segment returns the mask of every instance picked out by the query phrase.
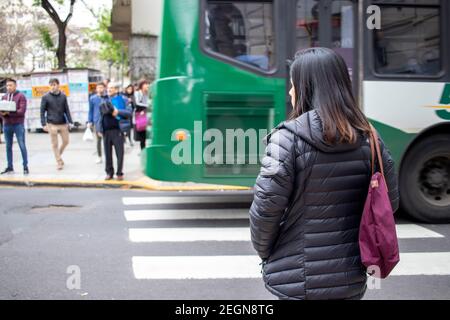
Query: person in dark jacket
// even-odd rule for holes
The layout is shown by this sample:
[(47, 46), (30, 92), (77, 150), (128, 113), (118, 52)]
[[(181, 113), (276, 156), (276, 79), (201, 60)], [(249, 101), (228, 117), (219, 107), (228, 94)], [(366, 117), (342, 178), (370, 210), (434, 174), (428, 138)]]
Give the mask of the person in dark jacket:
[(112, 105), (110, 98), (107, 98), (100, 106), (101, 117), (98, 124), (99, 132), (103, 137), (104, 148), (106, 163), (105, 170), (107, 174), (105, 180), (112, 180), (114, 176), (114, 170), (112, 154), (112, 148), (114, 147), (117, 159), (117, 180), (122, 181), (124, 178), (123, 170), (124, 156), (124, 133), (120, 130), (119, 117), (123, 119), (128, 119), (131, 117), (131, 113), (128, 109), (119, 110)]
[[(64, 166), (64, 162), (62, 158), (62, 154), (69, 143), (69, 124), (73, 124), (70, 112), (66, 95), (60, 90), (60, 84), (58, 79), (54, 78), (49, 81), (51, 87), (51, 91), (44, 95), (41, 101), (41, 107), (40, 111), (41, 115), (41, 123), (44, 131), (48, 132), (51, 138), (52, 147), (57, 164), (57, 169), (62, 170)], [(60, 135), (62, 139), (62, 143), (59, 147), (58, 135)]]
[(8, 174), (14, 172), (13, 163), (13, 140), (15, 134), (21, 151), (23, 163), (23, 171), (25, 175), (29, 174), (27, 150), (25, 140), (25, 126), (24, 128), (25, 115), (27, 107), (27, 100), (25, 96), (17, 90), (17, 84), (15, 79), (9, 79), (6, 81), (7, 89), (7, 93), (2, 98), (2, 100), (15, 102), (16, 106), (16, 112), (0, 112), (0, 117), (4, 120), (3, 129), (5, 137), (7, 160), (7, 168), (0, 174)]
[[(366, 290), (366, 270), (361, 262), (358, 239), (360, 222), (368, 190), (371, 172), (369, 135), (371, 126), (354, 99), (348, 70), (344, 60), (333, 51), (325, 48), (311, 48), (299, 52), (291, 68), (292, 96), (293, 113), (290, 120), (278, 125), (265, 139), (267, 146), (261, 169), (254, 188), (254, 200), (250, 209), (250, 219), (252, 244), (262, 260), (263, 279), (268, 290), (279, 298), (288, 300), (331, 299), (362, 299)], [(399, 199), (397, 180), (393, 161), (381, 138), (379, 138), (382, 149), (383, 164), (391, 202), (394, 212), (398, 209)]]
[[(110, 83), (108, 86), (108, 95), (113, 106), (120, 111), (123, 110), (128, 110), (131, 114), (132, 110), (130, 105), (129, 107), (128, 97), (127, 99), (120, 91), (120, 85), (117, 83)], [(132, 128), (131, 118), (123, 118), (118, 116), (119, 123), (121, 131), (123, 132), (125, 137), (131, 141), (131, 126)]]
[(99, 164), (102, 162), (102, 137), (98, 133), (99, 131), (98, 126), (101, 116), (100, 110), (100, 106), (107, 97), (105, 94), (105, 87), (103, 82), (99, 82), (96, 87), (96, 94), (91, 96), (89, 100), (89, 109), (88, 124), (89, 128), (94, 129), (94, 133), (96, 137), (97, 153), (98, 157), (96, 163)]

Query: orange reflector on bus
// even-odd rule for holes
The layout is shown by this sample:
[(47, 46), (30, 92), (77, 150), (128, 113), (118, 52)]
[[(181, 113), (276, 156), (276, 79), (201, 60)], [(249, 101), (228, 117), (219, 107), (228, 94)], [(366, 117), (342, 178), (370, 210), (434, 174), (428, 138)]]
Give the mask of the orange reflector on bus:
[(187, 133), (184, 131), (177, 131), (176, 134), (176, 139), (179, 141), (185, 141), (187, 138)]

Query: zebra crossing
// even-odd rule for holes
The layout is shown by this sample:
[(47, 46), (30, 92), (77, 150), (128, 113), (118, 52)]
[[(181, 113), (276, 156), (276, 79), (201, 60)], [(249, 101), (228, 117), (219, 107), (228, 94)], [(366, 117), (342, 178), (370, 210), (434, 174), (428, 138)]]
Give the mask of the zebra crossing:
[[(129, 225), (128, 230), (128, 239), (133, 243), (142, 245), (149, 244), (159, 244), (163, 246), (171, 243), (195, 246), (201, 243), (207, 243), (212, 246), (221, 243), (227, 244), (236, 243), (248, 249), (250, 245), (250, 233), (248, 223), (248, 209), (251, 199), (249, 195), (244, 196), (238, 195), (183, 196), (175, 195), (171, 196), (127, 197), (123, 198), (124, 209), (124, 217)], [(159, 255), (135, 256), (131, 257), (134, 277), (139, 280), (203, 280), (226, 279), (261, 279), (260, 260), (256, 254), (239, 254), (231, 255), (218, 252), (213, 255), (171, 255), (172, 251), (163, 256)], [(450, 275), (450, 252), (401, 252), (401, 261), (392, 273), (392, 276), (440, 275)], [(397, 225), (397, 235), (400, 240), (445, 239), (443, 235), (419, 224), (406, 223)], [(228, 221), (241, 221), (237, 226), (224, 226)], [(168, 222), (170, 227), (160, 227), (160, 222)], [(208, 222), (207, 226), (202, 225), (201, 222)]]

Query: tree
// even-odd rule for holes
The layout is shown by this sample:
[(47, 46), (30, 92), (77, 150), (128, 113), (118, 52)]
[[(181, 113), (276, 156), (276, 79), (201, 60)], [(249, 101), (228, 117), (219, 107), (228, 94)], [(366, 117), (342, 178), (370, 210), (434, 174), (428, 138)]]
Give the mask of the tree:
[(0, 47), (0, 65), (2, 70), (16, 74), (18, 67), (23, 64), (23, 59), (25, 50), (23, 38), (27, 35), (26, 28), (22, 25), (8, 25), (3, 23), (0, 18), (0, 24), (3, 25), (0, 29), (0, 43), (2, 44)]
[[(51, 4), (49, 0), (34, 0), (34, 5), (42, 7), (47, 13), (56, 25), (58, 32), (58, 46), (56, 50), (56, 55), (58, 62), (58, 68), (62, 69), (67, 67), (66, 59), (66, 55), (67, 37), (66, 32), (67, 26), (71, 19), (73, 14), (74, 7), (76, 0), (68, 0), (70, 5), (69, 13), (66, 18), (62, 20), (52, 4)], [(65, 0), (55, 0), (59, 5), (63, 5), (65, 2)]]
[(29, 26), (23, 20), (23, 16), (27, 13), (22, 1), (23, 0), (14, 0), (12, 1), (0, 3), (0, 11), (3, 13), (0, 16), (0, 69), (3, 73), (11, 73), (15, 75), (19, 67), (23, 65), (25, 55), (27, 51), (25, 45), (29, 35)]
[(100, 43), (99, 58), (110, 63), (110, 67), (114, 65), (117, 67), (124, 67), (128, 65), (128, 56), (123, 43), (119, 41), (114, 40), (113, 36), (109, 30), (111, 23), (111, 10), (104, 9), (99, 13), (97, 14), (98, 24), (96, 28), (89, 31), (89, 34), (92, 39)]

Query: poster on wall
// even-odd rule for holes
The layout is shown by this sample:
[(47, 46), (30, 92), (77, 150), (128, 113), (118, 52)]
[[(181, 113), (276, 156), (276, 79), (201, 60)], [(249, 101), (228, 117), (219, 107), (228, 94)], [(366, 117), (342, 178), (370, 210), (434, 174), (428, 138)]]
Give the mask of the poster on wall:
[[(30, 109), (31, 104), (32, 106), (32, 85), (31, 78), (29, 77), (25, 77), (17, 80), (17, 90), (24, 94), (27, 100), (28, 112)], [(27, 122), (26, 120), (25, 123), (26, 129), (30, 127), (27, 118)]]
[(71, 113), (73, 121), (80, 124), (84, 124), (88, 121), (89, 101), (89, 70), (69, 70), (67, 73), (70, 91), (71, 95), (68, 100)]

